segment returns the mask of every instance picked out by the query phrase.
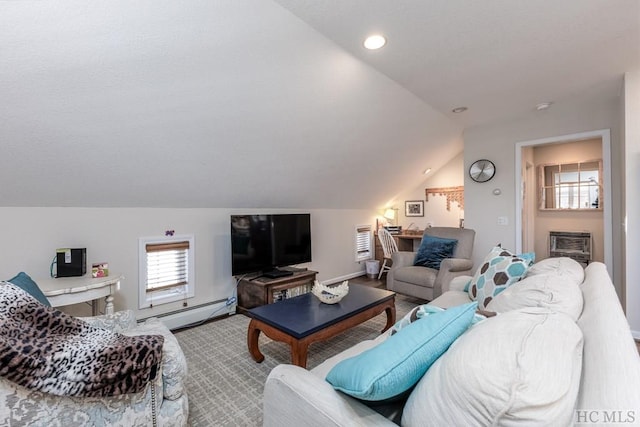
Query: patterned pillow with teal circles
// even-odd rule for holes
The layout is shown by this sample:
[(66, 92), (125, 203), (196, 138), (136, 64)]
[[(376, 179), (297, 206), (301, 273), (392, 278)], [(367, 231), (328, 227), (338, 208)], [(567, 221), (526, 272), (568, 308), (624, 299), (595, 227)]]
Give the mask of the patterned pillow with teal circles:
[(485, 258), (482, 264), (476, 271), (471, 281), (468, 292), (471, 299), (478, 302), (478, 308), (483, 311), (492, 299), (507, 288), (517, 282), (524, 277), (531, 262), (530, 257), (520, 257), (496, 245), (492, 250)]
[(379, 344), (355, 356), (340, 361), (327, 374), (326, 379), (335, 389), (358, 399), (369, 401), (382, 401), (395, 398), (410, 390), (422, 377), (433, 363), (444, 353), (455, 340), (467, 330), (471, 323), (477, 306), (477, 302), (473, 302), (428, 315), (411, 323)]
[(441, 261), (446, 258), (450, 258), (452, 257), (458, 242), (458, 239), (450, 239), (442, 238), (426, 235), (424, 235), (419, 248), (414, 259), (414, 265), (427, 267), (439, 270)]
[[(536, 255), (535, 252), (526, 252), (528, 253), (519, 254), (516, 256), (528, 262), (528, 267), (530, 267), (535, 263), (535, 259)], [(472, 282), (472, 280), (469, 280), (466, 284), (463, 290), (464, 292), (468, 292)]]

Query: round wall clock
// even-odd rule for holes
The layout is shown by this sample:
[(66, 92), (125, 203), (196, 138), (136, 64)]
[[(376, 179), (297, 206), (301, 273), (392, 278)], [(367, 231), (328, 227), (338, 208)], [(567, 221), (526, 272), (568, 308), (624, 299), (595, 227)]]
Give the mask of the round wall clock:
[(491, 161), (484, 159), (475, 161), (470, 167), (469, 170), (469, 174), (472, 179), (477, 182), (486, 182), (493, 178), (495, 174), (495, 165)]

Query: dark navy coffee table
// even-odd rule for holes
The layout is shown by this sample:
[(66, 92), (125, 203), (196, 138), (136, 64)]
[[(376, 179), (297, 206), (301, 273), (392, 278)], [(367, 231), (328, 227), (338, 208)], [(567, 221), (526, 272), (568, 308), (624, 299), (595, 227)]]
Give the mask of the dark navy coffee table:
[(395, 322), (396, 313), (395, 306), (395, 292), (353, 284), (349, 286), (349, 293), (337, 304), (325, 304), (320, 302), (317, 297), (310, 293), (248, 310), (246, 314), (252, 318), (249, 325), (247, 339), (250, 355), (259, 363), (265, 359), (258, 347), (259, 336), (261, 332), (275, 341), (287, 343), (291, 346), (292, 364), (306, 368), (308, 348), (312, 343), (329, 339), (351, 328), (384, 312), (388, 316), (383, 332), (390, 328)]

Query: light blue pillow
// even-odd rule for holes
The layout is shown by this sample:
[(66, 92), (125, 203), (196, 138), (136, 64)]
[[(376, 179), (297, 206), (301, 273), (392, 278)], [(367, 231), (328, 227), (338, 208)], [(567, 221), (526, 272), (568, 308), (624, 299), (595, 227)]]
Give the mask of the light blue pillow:
[(419, 248), (414, 259), (414, 266), (423, 266), (439, 270), (441, 261), (446, 258), (451, 258), (458, 242), (456, 239), (448, 239), (425, 235), (424, 234)]
[(525, 253), (516, 255), (517, 257), (522, 259), (528, 263), (528, 266), (532, 266), (534, 264), (536, 255), (535, 256), (535, 252), (529, 252)]
[(6, 281), (9, 282), (19, 287), (45, 305), (50, 307), (51, 305), (46, 297), (32, 278), (24, 272), (20, 272), (20, 273), (11, 279)]
[(471, 324), (477, 305), (475, 301), (437, 313), (433, 313), (409, 324), (377, 346), (351, 358), (343, 360), (334, 366), (325, 378), (335, 389), (362, 400), (379, 401), (392, 398), (401, 394), (408, 390), (418, 382), (428, 369)]

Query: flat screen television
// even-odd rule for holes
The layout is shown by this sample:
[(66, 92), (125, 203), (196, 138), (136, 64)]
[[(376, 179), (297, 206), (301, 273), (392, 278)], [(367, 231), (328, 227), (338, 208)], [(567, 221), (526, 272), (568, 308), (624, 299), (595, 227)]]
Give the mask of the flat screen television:
[(271, 277), (287, 274), (278, 270), (279, 267), (284, 267), (307, 262), (311, 262), (311, 239), (310, 214), (269, 214), (265, 215), (231, 215), (232, 276), (253, 273), (261, 273)]

